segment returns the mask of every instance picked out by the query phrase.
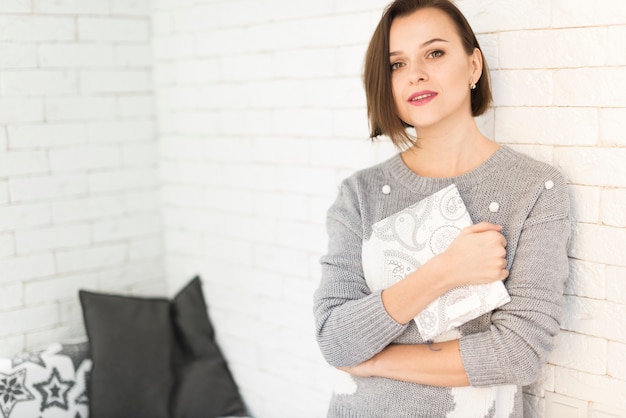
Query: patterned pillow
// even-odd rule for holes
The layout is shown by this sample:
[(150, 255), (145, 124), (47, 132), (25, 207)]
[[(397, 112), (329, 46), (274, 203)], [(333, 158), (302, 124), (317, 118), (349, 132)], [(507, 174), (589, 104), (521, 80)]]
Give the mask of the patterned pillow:
[(0, 358), (0, 404), (1, 418), (16, 418), (31, 417), (50, 418), (55, 417), (88, 418), (88, 410), (87, 384), (92, 363), (87, 357), (88, 353), (88, 343), (67, 344), (63, 345), (57, 343), (49, 346), (43, 350), (23, 353), (13, 358)]

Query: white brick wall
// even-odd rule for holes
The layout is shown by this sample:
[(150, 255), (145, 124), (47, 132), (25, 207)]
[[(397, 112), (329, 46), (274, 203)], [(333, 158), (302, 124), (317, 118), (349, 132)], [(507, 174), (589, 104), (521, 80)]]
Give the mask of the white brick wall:
[[(252, 412), (257, 418), (323, 417), (333, 379), (314, 342), (311, 299), (319, 278), (318, 258), (325, 250), (324, 218), (340, 180), (355, 170), (382, 160), (395, 151), (387, 144), (369, 144), (360, 74), (366, 44), (387, 0), (321, 0), (307, 3), (282, 0), (29, 0), (0, 2), (0, 355), (83, 334), (76, 292), (79, 288), (142, 293), (174, 292), (194, 274), (201, 274), (220, 343)], [(537, 417), (626, 417), (626, 330), (623, 319), (626, 315), (626, 169), (626, 95), (626, 4), (621, 0), (531, 0), (458, 0), (479, 36), (492, 71), (496, 108), (478, 120), (482, 130), (500, 142), (560, 167), (570, 183), (574, 234), (563, 331), (538, 384), (527, 388), (527, 403)]]
[[(322, 416), (332, 382), (311, 336), (311, 294), (319, 278), (318, 258), (325, 250), (324, 217), (340, 179), (355, 170), (381, 160), (393, 152), (388, 145), (369, 145), (360, 76), (365, 45), (387, 0), (292, 2), (278, 0), (218, 2), (159, 0), (154, 7), (155, 73), (160, 136), (169, 283), (182, 283), (190, 272), (201, 272), (218, 335), (253, 412), (259, 417)], [(558, 343), (540, 382), (527, 390), (527, 400), (537, 416), (575, 417), (625, 415), (623, 356), (626, 283), (625, 231), (626, 187), (624, 123), (626, 116), (626, 61), (622, 39), (626, 29), (626, 11), (622, 1), (498, 1), (457, 0), (478, 33), (492, 70), (496, 108), (480, 119), (480, 127), (497, 140), (561, 168), (571, 185), (574, 237), (566, 316)]]
[(0, 355), (7, 355), (57, 341), (85, 335), (76, 291), (81, 288), (122, 292), (149, 293), (166, 291), (163, 258), (162, 222), (160, 218), (156, 130), (153, 92), (149, 2), (134, 0), (70, 0), (56, 1), (38, 0), (16, 1), (0, 1)]

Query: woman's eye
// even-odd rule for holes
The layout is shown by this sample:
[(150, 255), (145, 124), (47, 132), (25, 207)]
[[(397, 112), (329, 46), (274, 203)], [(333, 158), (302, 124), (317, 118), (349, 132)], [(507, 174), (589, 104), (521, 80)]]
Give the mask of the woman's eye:
[(391, 64), (391, 70), (393, 71), (398, 69), (402, 67), (404, 65), (400, 62), (396, 62)]
[(437, 50), (430, 52), (428, 56), (430, 57), (428, 58), (439, 58), (444, 55), (444, 52), (440, 50)]

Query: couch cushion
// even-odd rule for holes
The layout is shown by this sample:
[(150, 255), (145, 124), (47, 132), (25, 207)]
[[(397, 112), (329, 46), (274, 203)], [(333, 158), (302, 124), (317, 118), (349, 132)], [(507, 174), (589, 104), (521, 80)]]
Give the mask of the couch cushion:
[(87, 381), (92, 363), (87, 357), (87, 342), (71, 344), (53, 344), (42, 350), (23, 353), (13, 358), (0, 358), (0, 408), (2, 412), (1, 416), (6, 418), (39, 417), (43, 418), (64, 416), (86, 418), (88, 414)]
[(200, 278), (196, 277), (171, 300), (163, 298), (144, 298), (79, 291), (87, 332), (90, 342), (94, 369), (90, 392), (92, 418), (123, 416), (158, 418), (168, 416), (191, 418), (195, 417), (246, 416), (246, 409), (226, 363), (216, 343), (203, 294)]

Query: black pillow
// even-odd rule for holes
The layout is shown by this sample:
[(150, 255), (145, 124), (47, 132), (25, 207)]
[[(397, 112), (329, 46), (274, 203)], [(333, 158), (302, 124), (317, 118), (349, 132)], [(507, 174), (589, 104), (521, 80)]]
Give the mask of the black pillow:
[(172, 407), (175, 418), (210, 418), (228, 416), (247, 416), (246, 409), (226, 362), (214, 338), (214, 331), (210, 321), (199, 277), (195, 277), (191, 282), (176, 295), (172, 304), (172, 316), (177, 337), (176, 349), (182, 353), (183, 359), (175, 369), (176, 384)]
[(93, 363), (89, 386), (90, 418), (124, 417), (168, 418), (170, 395), (173, 389), (173, 379), (171, 365), (173, 338), (172, 324), (170, 318), (170, 304), (167, 299), (130, 297), (79, 291), (86, 330), (90, 345), (90, 355)]
[(91, 418), (127, 416), (157, 418), (169, 416), (191, 418), (195, 417), (246, 416), (246, 409), (233, 378), (215, 340), (213, 328), (209, 319), (199, 276), (195, 278), (170, 301), (164, 298), (144, 298), (103, 294), (83, 291), (79, 292), (87, 332), (90, 342), (93, 367), (90, 389), (90, 414)]

